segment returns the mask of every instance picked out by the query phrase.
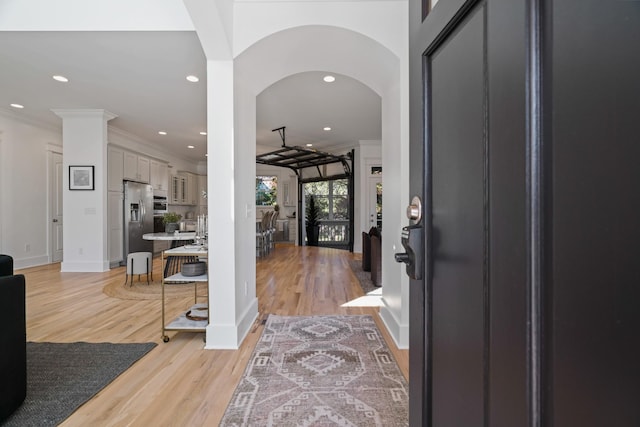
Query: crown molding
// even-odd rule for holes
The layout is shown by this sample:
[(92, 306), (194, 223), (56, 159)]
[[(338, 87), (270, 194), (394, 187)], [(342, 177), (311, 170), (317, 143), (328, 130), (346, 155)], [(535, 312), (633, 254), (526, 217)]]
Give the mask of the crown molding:
[(16, 111), (2, 107), (0, 107), (0, 115), (4, 116), (7, 118), (15, 120), (25, 124), (45, 129), (50, 131), (57, 132), (62, 132), (62, 123), (55, 125), (51, 123), (36, 119), (32, 118), (22, 114), (18, 114)]

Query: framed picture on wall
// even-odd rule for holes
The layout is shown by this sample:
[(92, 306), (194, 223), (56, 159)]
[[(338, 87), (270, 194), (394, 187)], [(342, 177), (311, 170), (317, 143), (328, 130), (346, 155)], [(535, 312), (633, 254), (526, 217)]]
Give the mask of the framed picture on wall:
[(94, 166), (69, 166), (69, 190), (94, 190)]

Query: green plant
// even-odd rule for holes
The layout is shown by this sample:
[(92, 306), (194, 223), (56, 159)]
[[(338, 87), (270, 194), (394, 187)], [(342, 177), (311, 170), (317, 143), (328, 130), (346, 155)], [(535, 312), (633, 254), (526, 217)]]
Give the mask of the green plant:
[(319, 221), (320, 211), (317, 205), (316, 206), (315, 196), (311, 195), (313, 196), (309, 196), (307, 207), (305, 214), (306, 224), (308, 226), (315, 226), (319, 225)]
[(173, 223), (177, 223), (181, 220), (181, 215), (177, 213), (173, 212), (168, 212), (163, 215), (163, 224)]

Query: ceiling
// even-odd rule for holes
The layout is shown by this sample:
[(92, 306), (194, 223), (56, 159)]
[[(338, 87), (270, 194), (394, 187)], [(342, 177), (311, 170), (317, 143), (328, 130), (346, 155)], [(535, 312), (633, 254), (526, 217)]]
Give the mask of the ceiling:
[[(195, 32), (2, 32), (0, 38), (0, 109), (15, 115), (60, 127), (61, 120), (51, 109), (105, 109), (117, 115), (109, 124), (176, 155), (192, 161), (205, 161), (206, 137), (199, 133), (206, 131), (206, 60)], [(303, 145), (311, 143), (315, 149), (331, 150), (363, 140), (381, 140), (381, 98), (367, 87), (353, 79), (338, 74), (334, 83), (325, 83), (322, 79), (326, 72), (308, 72), (294, 75), (275, 83), (257, 97), (257, 118), (256, 141), (259, 146), (279, 147), (282, 143), (280, 135), (271, 129), (286, 126), (286, 145)], [(63, 75), (70, 80), (66, 83), (55, 81), (52, 75)], [(199, 76), (199, 82), (193, 84), (185, 79), (189, 75)], [(23, 109), (11, 108), (12, 103), (24, 105)], [(323, 131), (326, 126), (332, 127), (332, 131)]]

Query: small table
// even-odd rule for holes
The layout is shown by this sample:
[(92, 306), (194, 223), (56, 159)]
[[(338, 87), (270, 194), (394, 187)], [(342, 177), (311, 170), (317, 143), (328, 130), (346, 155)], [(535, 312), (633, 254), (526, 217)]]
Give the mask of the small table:
[[(169, 336), (166, 335), (166, 331), (170, 330), (175, 331), (181, 331), (204, 332), (209, 321), (209, 310), (208, 303), (198, 303), (198, 283), (208, 284), (208, 272), (198, 276), (186, 276), (178, 271), (169, 276), (165, 276), (162, 280), (162, 339), (165, 343), (169, 341)], [(165, 316), (165, 286), (168, 284), (184, 284), (186, 283), (193, 283), (194, 287), (194, 304), (186, 311), (181, 314), (178, 318), (167, 324)], [(208, 257), (208, 252), (207, 248), (203, 246), (199, 247), (195, 245), (188, 245), (170, 249), (163, 251), (163, 259), (167, 262), (172, 258), (196, 260)], [(194, 313), (201, 313), (206, 311), (206, 316), (194, 316)]]

